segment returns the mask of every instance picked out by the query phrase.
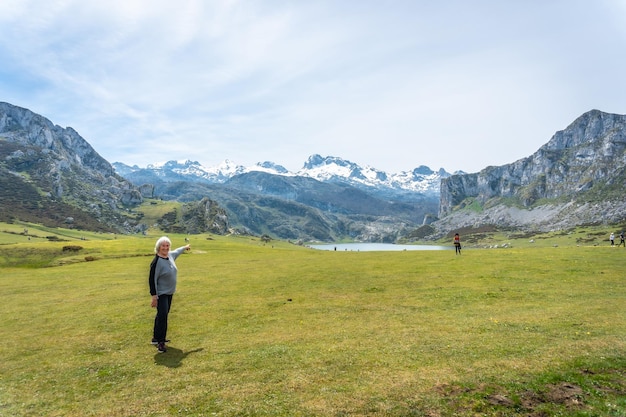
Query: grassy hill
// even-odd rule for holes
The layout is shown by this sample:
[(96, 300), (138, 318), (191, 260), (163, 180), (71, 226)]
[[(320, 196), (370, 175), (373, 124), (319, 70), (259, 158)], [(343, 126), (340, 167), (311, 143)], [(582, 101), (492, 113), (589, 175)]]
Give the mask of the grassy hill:
[[(169, 351), (160, 355), (150, 343), (153, 313), (147, 288), (147, 271), (158, 231), (135, 237), (41, 228), (33, 224), (0, 224), (4, 301), (0, 306), (3, 323), (3, 360), (0, 364), (0, 415), (23, 416), (348, 416), (547, 416), (621, 416), (626, 414), (626, 287), (622, 271), (626, 248), (609, 248), (598, 234), (599, 245), (576, 241), (593, 230), (550, 236), (531, 245), (527, 236), (493, 235), (494, 240), (509, 238), (511, 248), (482, 250), (469, 244), (461, 257), (452, 251), (362, 252), (317, 251), (279, 241), (264, 243), (257, 238), (190, 235), (192, 251), (178, 259), (179, 285), (170, 316)], [(183, 235), (171, 235), (174, 247), (185, 244)]]

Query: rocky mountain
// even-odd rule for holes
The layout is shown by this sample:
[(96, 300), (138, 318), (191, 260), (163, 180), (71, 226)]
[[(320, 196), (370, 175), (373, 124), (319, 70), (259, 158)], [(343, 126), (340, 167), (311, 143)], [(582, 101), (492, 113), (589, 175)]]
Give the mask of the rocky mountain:
[(130, 166), (115, 161), (112, 165), (118, 174), (132, 181), (137, 184), (144, 183), (186, 181), (205, 183), (211, 183), (219, 184), (223, 183), (233, 176), (247, 172), (243, 166), (238, 166), (227, 160), (217, 166), (208, 168), (203, 166), (196, 161), (187, 160), (182, 162), (176, 161), (170, 161), (163, 163), (151, 164), (144, 168), (141, 168), (136, 165)]
[(450, 175), (443, 170), (433, 171), (424, 166), (405, 172), (390, 174), (336, 157), (311, 156), (295, 174), (271, 161), (245, 167), (226, 161), (217, 167), (207, 168), (194, 161), (170, 162), (143, 168), (107, 163), (72, 127), (63, 128), (28, 110), (0, 102), (0, 221), (17, 219), (50, 225), (119, 232), (136, 232), (147, 228), (134, 208), (146, 198), (180, 201), (180, 210), (165, 214), (158, 222), (165, 231), (226, 233), (236, 231), (286, 239), (331, 241), (345, 239), (365, 241), (394, 242), (402, 238), (435, 238), (460, 229), (488, 226), (529, 230), (561, 229), (577, 225), (626, 222), (626, 200), (623, 196), (626, 179), (626, 116), (593, 111), (584, 114), (529, 157), (498, 167), (488, 167), (477, 173)]
[(232, 227), (256, 234), (267, 234), (285, 239), (332, 241), (347, 238), (358, 240), (393, 242), (428, 219), (435, 218), (439, 202), (439, 185), (441, 178), (451, 175), (442, 170), (435, 172), (424, 166), (411, 171), (391, 175), (370, 167), (363, 168), (342, 158), (313, 155), (305, 163), (302, 169), (294, 173), (272, 162), (263, 162), (248, 168), (226, 161), (215, 167), (207, 168), (195, 161), (171, 161), (142, 168), (114, 163), (116, 171), (135, 184), (152, 184), (151, 195), (167, 200), (192, 201), (208, 195), (226, 209)]
[(440, 231), (484, 225), (493, 225), (526, 229), (551, 230), (586, 224), (618, 223), (626, 220), (626, 199), (624, 194), (626, 187), (626, 115), (609, 114), (593, 109), (579, 117), (565, 129), (556, 133), (548, 142), (532, 155), (509, 164), (497, 167), (488, 167), (475, 174), (453, 175), (442, 180), (439, 216), (441, 220), (434, 225)]
[(83, 229), (120, 232), (132, 230), (138, 223), (128, 214), (128, 210), (143, 201), (140, 191), (128, 181), (115, 173), (113, 167), (104, 159), (71, 127), (65, 128), (55, 125), (49, 120), (26, 109), (0, 102), (0, 221), (11, 221), (15, 218), (56, 226), (74, 227)]
[(384, 199), (350, 185), (341, 183), (321, 182), (310, 177), (277, 175), (261, 171), (251, 171), (231, 178), (223, 183), (211, 183), (199, 181), (163, 181), (153, 176), (151, 185), (143, 187), (150, 196), (166, 200), (175, 200), (186, 203), (209, 197), (225, 209), (231, 229), (258, 235), (266, 234), (284, 239), (332, 241), (347, 238), (365, 241), (394, 242), (404, 234), (423, 223), (425, 216), (435, 217), (438, 206), (438, 199), (415, 194), (412, 202)]
[(261, 235), (266, 234), (278, 238), (327, 241), (346, 238), (392, 242), (424, 221), (435, 216), (438, 204), (436, 193), (428, 189), (438, 182), (437, 175), (448, 175), (443, 171), (436, 173), (424, 167), (400, 176), (392, 176), (336, 158), (311, 157), (301, 173), (290, 173), (285, 168), (270, 162), (260, 163), (249, 169), (227, 162), (209, 170), (196, 162), (170, 162), (141, 169), (116, 164), (117, 171), (131, 179), (124, 178), (105, 160), (71, 127), (63, 128), (29, 110), (0, 102), (0, 221), (22, 220), (43, 223), (48, 225), (127, 233), (144, 230), (151, 225), (141, 224), (141, 214), (133, 209), (147, 197), (181, 201), (180, 213), (168, 213), (156, 222), (166, 231), (227, 233), (234, 230)]
[(434, 196), (438, 197), (441, 179), (451, 176), (445, 170), (433, 171), (428, 167), (423, 165), (411, 171), (403, 171), (399, 173), (389, 174), (371, 167), (362, 167), (352, 162), (336, 157), (328, 156), (312, 155), (305, 163), (302, 169), (296, 175), (313, 178), (325, 182), (344, 183), (368, 190), (377, 190), (380, 195), (406, 195), (406, 192)]
[(130, 166), (115, 161), (113, 165), (117, 173), (137, 184), (155, 182), (190, 181), (217, 184), (224, 183), (235, 176), (253, 172), (262, 172), (274, 175), (312, 178), (322, 182), (347, 184), (381, 196), (410, 196), (413, 192), (438, 198), (441, 179), (451, 176), (442, 168), (435, 172), (426, 166), (421, 166), (413, 170), (390, 174), (368, 166), (362, 167), (355, 163), (338, 157), (329, 156), (325, 157), (316, 154), (309, 157), (300, 170), (292, 173), (282, 166), (268, 161), (247, 167), (226, 160), (217, 166), (206, 167), (195, 161), (170, 161), (159, 164), (151, 164), (144, 168)]

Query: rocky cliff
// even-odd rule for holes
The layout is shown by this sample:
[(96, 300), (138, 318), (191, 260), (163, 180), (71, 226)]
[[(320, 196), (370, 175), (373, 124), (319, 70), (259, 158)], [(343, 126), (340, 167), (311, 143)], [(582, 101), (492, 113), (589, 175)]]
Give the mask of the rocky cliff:
[(0, 180), (3, 186), (0, 201), (3, 215), (2, 220), (11, 220), (11, 216), (57, 225), (61, 223), (78, 227), (100, 230), (123, 231), (133, 227), (132, 220), (122, 210), (138, 204), (143, 200), (138, 189), (129, 182), (115, 173), (112, 166), (103, 158), (71, 127), (65, 128), (55, 125), (49, 120), (26, 109), (6, 103), (0, 103)]
[(582, 115), (564, 130), (558, 132), (543, 146), (531, 156), (507, 165), (496, 167), (488, 167), (477, 173), (451, 176), (442, 180), (439, 216), (442, 220), (438, 226), (457, 227), (481, 224), (497, 224), (501, 226), (537, 226), (552, 227), (623, 220), (626, 213), (623, 193), (626, 182), (626, 115), (608, 114), (595, 109)]

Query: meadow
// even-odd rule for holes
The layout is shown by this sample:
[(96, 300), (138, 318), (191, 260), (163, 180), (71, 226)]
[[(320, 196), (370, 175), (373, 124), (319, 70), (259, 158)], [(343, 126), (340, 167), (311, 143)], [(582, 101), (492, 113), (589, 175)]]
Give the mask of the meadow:
[[(0, 232), (2, 280), (2, 332), (0, 372), (0, 416), (594, 416), (626, 416), (626, 311), (625, 248), (575, 244), (571, 235), (552, 236), (536, 245), (491, 249), (467, 247), (459, 257), (450, 251), (348, 252), (318, 251), (276, 240), (265, 244), (255, 237), (188, 236), (193, 249), (178, 259), (179, 283), (170, 316), (169, 351), (160, 355), (150, 343), (154, 315), (147, 286), (147, 275), (157, 234), (129, 237), (37, 228), (3, 224)], [(173, 247), (185, 245), (185, 235), (172, 235)]]

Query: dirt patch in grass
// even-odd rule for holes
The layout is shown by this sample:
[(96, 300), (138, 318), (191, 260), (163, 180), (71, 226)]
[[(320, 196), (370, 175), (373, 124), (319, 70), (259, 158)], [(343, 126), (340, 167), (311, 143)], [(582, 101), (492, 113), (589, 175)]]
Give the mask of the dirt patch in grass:
[(537, 417), (549, 415), (544, 411), (537, 411), (537, 409), (548, 403), (563, 406), (568, 410), (584, 409), (584, 394), (582, 388), (574, 384), (564, 382), (557, 384), (546, 386), (545, 390), (541, 392), (529, 391), (522, 393), (521, 398), (521, 405), (524, 409), (533, 412), (528, 416)]
[[(440, 396), (447, 409), (455, 415), (478, 412), (485, 416), (507, 416), (546, 417), (560, 413), (591, 412), (601, 414), (607, 411), (602, 409), (606, 404), (612, 402), (611, 398), (615, 399), (622, 398), (626, 395), (626, 370), (619, 368), (610, 368), (594, 371), (587, 369), (580, 370), (571, 378), (581, 383), (562, 381), (537, 385), (533, 383), (519, 384), (512, 388), (494, 384), (484, 384), (474, 387), (466, 387), (454, 384), (445, 384), (435, 388), (436, 395)], [(525, 385), (533, 388), (524, 388)]]

